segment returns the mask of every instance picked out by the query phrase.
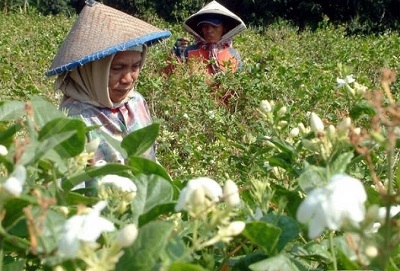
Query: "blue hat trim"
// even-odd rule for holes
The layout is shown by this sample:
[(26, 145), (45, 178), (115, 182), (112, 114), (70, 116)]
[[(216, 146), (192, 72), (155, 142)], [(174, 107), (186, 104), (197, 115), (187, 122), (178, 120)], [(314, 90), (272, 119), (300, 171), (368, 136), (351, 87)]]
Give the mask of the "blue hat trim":
[(69, 63), (56, 68), (50, 70), (45, 73), (46, 76), (50, 76), (62, 73), (73, 69), (77, 67), (93, 61), (101, 59), (109, 55), (111, 55), (120, 51), (125, 51), (130, 48), (136, 46), (145, 45), (150, 46), (155, 43), (156, 43), (160, 40), (167, 38), (171, 36), (171, 31), (164, 31), (142, 36), (133, 40), (128, 41), (103, 50), (73, 61)]
[(210, 19), (204, 19), (200, 21), (197, 25), (197, 26), (201, 26), (199, 25), (206, 23), (216, 26), (222, 24), (222, 20), (218, 19), (214, 19), (208, 18)]

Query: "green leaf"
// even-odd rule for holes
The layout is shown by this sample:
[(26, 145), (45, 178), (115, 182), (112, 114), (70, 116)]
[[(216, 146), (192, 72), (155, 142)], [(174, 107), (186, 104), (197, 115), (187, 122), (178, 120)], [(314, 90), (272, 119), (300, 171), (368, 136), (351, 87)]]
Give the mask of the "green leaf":
[[(121, 153), (121, 154), (125, 159), (127, 156), (126, 150), (121, 147), (121, 141), (118, 140), (110, 135), (104, 131), (103, 130), (99, 130), (102, 135), (106, 140), (116, 151)], [(91, 129), (94, 127), (92, 126), (89, 128)]]
[(61, 142), (55, 149), (62, 157), (66, 158), (70, 158), (75, 156), (81, 153), (84, 149), (86, 141), (86, 126), (84, 122), (77, 119), (58, 118), (52, 120), (45, 124), (43, 128), (39, 132), (39, 140), (47, 139), (59, 134), (61, 134), (69, 132), (73, 132), (72, 136), (65, 140)]
[(134, 243), (129, 248), (125, 249), (123, 256), (121, 257), (116, 266), (116, 271), (151, 271), (159, 260), (161, 252), (164, 250), (173, 230), (173, 225), (167, 222), (161, 221), (154, 221), (147, 224), (139, 229), (138, 237)]
[(356, 103), (351, 109), (349, 113), (351, 119), (356, 120), (360, 118), (364, 115), (368, 115), (366, 116), (371, 117), (374, 115), (375, 115), (375, 111), (372, 107), (368, 102), (367, 100), (363, 100), (361, 101)]
[(125, 149), (127, 153), (128, 157), (133, 156), (139, 156), (152, 147), (158, 135), (159, 131), (159, 123), (154, 123), (141, 129), (135, 131), (124, 137), (121, 143), (121, 147)]
[(66, 118), (66, 117), (60, 110), (59, 111), (55, 105), (47, 101), (42, 98), (37, 96), (33, 96), (31, 99), (35, 124), (40, 128), (42, 127), (52, 120), (58, 118)]
[(340, 268), (346, 270), (360, 270), (361, 268), (358, 263), (353, 259), (358, 256), (354, 250), (354, 248), (349, 247), (349, 242), (345, 237), (341, 236), (339, 237), (335, 237), (333, 240), (335, 244), (336, 252), (338, 260), (339, 265), (340, 263)]
[(317, 187), (321, 187), (327, 183), (327, 171), (325, 168), (319, 167), (312, 165), (308, 165), (310, 166), (307, 166), (304, 172), (299, 176), (298, 181), (299, 185), (303, 191), (307, 193), (313, 189)]
[(298, 207), (304, 199), (300, 197), (298, 191), (292, 191), (280, 185), (274, 184), (270, 186), (273, 188), (274, 192), (274, 198), (278, 200), (277, 203), (278, 205), (280, 201), (284, 200), (290, 204), (286, 204), (285, 210), (287, 214), (293, 216), (291, 217), (295, 217)]
[(249, 240), (257, 245), (265, 251), (269, 256), (273, 253), (278, 243), (282, 230), (274, 225), (265, 222), (259, 221), (254, 222), (246, 223), (246, 227), (242, 234)]
[(25, 112), (25, 103), (21, 101), (2, 101), (4, 102), (0, 102), (0, 121), (6, 121), (15, 120), (23, 116)]
[(64, 216), (52, 210), (48, 210), (44, 216), (43, 210), (38, 206), (34, 206), (31, 213), (33, 217), (38, 218), (42, 218), (44, 222), (42, 226), (40, 235), (37, 236), (38, 240), (38, 244), (37, 249), (38, 253), (48, 254), (55, 250), (58, 244), (58, 236), (60, 229), (64, 226), (66, 219)]
[(4, 229), (9, 230), (22, 216), (23, 218), (23, 209), (27, 206), (33, 203), (35, 203), (35, 199), (33, 197), (27, 196), (23, 196), (18, 198), (13, 198), (7, 201), (5, 205), (4, 204), (4, 209), (7, 210), (4, 217), (1, 222)]
[(4, 130), (1, 128), (4, 128), (0, 126), (1, 130), (0, 136), (0, 140), (1, 144), (7, 147), (8, 146), (12, 144), (14, 137), (14, 136), (17, 132), (21, 130), (22, 127), (21, 124), (17, 123), (17, 124), (12, 125)]
[(169, 266), (168, 271), (208, 271), (200, 266), (194, 264), (178, 262), (176, 262)]
[(128, 164), (132, 169), (133, 173), (136, 175), (142, 174), (146, 174), (148, 175), (152, 174), (160, 176), (169, 181), (172, 182), (172, 179), (166, 170), (160, 164), (148, 159), (141, 157), (130, 157), (128, 163)]
[(42, 141), (36, 141), (32, 139), (30, 143), (24, 152), (21, 158), (20, 163), (24, 165), (37, 162), (39, 160), (54, 148), (67, 139), (74, 135), (75, 131), (69, 131), (67, 132), (61, 133), (53, 136)]
[(165, 262), (177, 262), (181, 261), (190, 262), (193, 260), (191, 256), (190, 250), (191, 249), (186, 246), (184, 242), (180, 236), (177, 235), (172, 238), (171, 238), (167, 244), (165, 251), (165, 253), (161, 254), (162, 261)]
[(300, 271), (300, 270), (292, 261), (286, 254), (281, 254), (274, 257), (269, 258), (253, 264), (249, 266), (251, 270), (256, 271), (280, 271), (284, 270), (287, 271)]
[(75, 186), (81, 183), (86, 181), (90, 181), (97, 177), (102, 176), (109, 174), (117, 174), (117, 175), (123, 172), (129, 171), (130, 169), (129, 167), (121, 164), (107, 164), (101, 167), (87, 167), (84, 172), (70, 177), (70, 178), (63, 180), (62, 185), (63, 190), (69, 191), (70, 190)]
[(77, 205), (81, 204), (86, 205), (92, 205), (98, 202), (98, 198), (90, 197), (83, 195), (70, 191), (66, 193), (64, 199), (67, 205)]
[(22, 271), (26, 270), (25, 267), (26, 260), (20, 259), (15, 261), (14, 261), (3, 265), (2, 269), (0, 268), (3, 271)]
[[(156, 175), (139, 175), (133, 180), (137, 187), (137, 193), (134, 200), (132, 204), (132, 208), (134, 215), (134, 219), (137, 219), (140, 215), (145, 214), (157, 206), (171, 202), (173, 198), (173, 190), (172, 186), (169, 182), (162, 178)], [(162, 210), (163, 209), (159, 209), (154, 211), (156, 212)]]
[(354, 157), (354, 153), (352, 152), (347, 152), (339, 155), (334, 161), (329, 164), (329, 174), (332, 175), (345, 172), (353, 157)]
[(174, 202), (170, 202), (172, 203), (159, 204), (152, 209), (146, 213), (141, 215), (139, 218), (139, 225), (143, 225), (155, 219), (161, 215), (165, 214), (171, 214), (175, 212), (174, 209), (176, 203)]
[(282, 234), (280, 235), (279, 240), (277, 246), (277, 250), (280, 251), (291, 241), (297, 237), (300, 231), (299, 228), (298, 222), (294, 219), (288, 216), (282, 215), (283, 216), (278, 216), (272, 213), (269, 213), (260, 220), (265, 221), (274, 225), (278, 227), (282, 230)]

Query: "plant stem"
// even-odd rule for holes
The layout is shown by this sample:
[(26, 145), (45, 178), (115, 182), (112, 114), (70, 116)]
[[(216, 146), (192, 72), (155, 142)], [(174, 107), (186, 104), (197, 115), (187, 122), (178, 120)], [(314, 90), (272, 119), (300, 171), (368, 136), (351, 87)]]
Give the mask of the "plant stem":
[(193, 234), (192, 238), (193, 250), (197, 250), (197, 248), (199, 244), (198, 243), (197, 237), (198, 225), (198, 219), (196, 218), (194, 219), (193, 228)]
[(337, 267), (337, 263), (336, 254), (334, 246), (333, 236), (334, 232), (332, 231), (330, 231), (329, 236), (330, 248), (332, 256), (333, 266), (334, 270), (338, 270)]
[(391, 225), (390, 221), (391, 217), (390, 214), (391, 202), (391, 198), (393, 177), (392, 166), (393, 168), (394, 148), (395, 144), (389, 135), (388, 159), (387, 157), (388, 165), (388, 178), (386, 198), (385, 204), (386, 212), (385, 218), (384, 237), (384, 241), (382, 250), (383, 252), (382, 258), (381, 265), (382, 270), (386, 270), (386, 267), (390, 259), (391, 249), (390, 245), (391, 237)]

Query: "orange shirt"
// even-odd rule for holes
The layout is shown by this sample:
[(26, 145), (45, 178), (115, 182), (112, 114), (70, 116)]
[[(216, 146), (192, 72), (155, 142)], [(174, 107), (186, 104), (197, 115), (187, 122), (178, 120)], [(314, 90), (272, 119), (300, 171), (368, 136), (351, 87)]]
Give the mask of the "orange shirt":
[(192, 45), (187, 48), (184, 53), (185, 58), (187, 61), (191, 61), (191, 59), (197, 59), (201, 63), (207, 64), (206, 68), (208, 73), (211, 74), (217, 73), (219, 71), (226, 71), (227, 68), (231, 69), (233, 73), (234, 72), (241, 68), (242, 64), (241, 59), (239, 54), (236, 50), (231, 47), (227, 46), (218, 49), (217, 55), (216, 59), (217, 63), (212, 63), (211, 56), (211, 52), (207, 49), (205, 45), (198, 44)]

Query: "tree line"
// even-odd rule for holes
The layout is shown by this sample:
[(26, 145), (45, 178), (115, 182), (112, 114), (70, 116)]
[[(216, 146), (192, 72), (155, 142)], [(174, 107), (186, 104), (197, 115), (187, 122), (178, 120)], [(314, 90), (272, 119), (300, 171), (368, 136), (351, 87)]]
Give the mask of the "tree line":
[[(327, 22), (346, 25), (349, 34), (368, 34), (400, 29), (400, 0), (219, 0), (219, 2), (242, 18), (246, 24), (261, 28), (281, 20), (287, 21), (297, 26), (300, 31), (304, 29), (316, 29), (320, 25)], [(104, 4), (114, 7), (143, 19), (154, 17), (154, 14), (168, 22), (181, 22), (209, 2), (211, 0), (102, 0)], [(84, 5), (84, 0), (0, 0), (0, 6), (3, 13), (21, 11), (26, 12), (30, 9), (34, 9), (45, 15), (54, 14), (63, 14), (72, 15), (80, 12)]]

